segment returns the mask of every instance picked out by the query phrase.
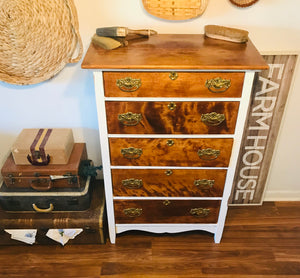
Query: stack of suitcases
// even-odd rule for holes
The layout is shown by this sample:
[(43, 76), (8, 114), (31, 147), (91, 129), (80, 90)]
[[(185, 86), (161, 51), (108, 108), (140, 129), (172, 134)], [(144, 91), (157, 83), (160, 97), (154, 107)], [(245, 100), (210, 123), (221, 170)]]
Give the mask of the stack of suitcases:
[(0, 244), (7, 244), (7, 235), (3, 230), (8, 229), (37, 229), (38, 239), (37, 243), (51, 243), (51, 240), (40, 236), (45, 234), (48, 229), (82, 228), (83, 232), (70, 242), (74, 243), (101, 244), (105, 243), (105, 205), (103, 187), (100, 181), (95, 181), (96, 171), (99, 167), (94, 167), (87, 156), (86, 143), (74, 143), (72, 129), (23, 129), (13, 145), (10, 153), (1, 170), (3, 181), (0, 185)]

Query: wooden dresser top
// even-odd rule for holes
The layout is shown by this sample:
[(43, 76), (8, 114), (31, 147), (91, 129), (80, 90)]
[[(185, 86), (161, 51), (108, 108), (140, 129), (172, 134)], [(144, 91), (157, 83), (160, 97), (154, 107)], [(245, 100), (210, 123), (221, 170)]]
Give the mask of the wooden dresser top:
[(241, 44), (208, 38), (203, 35), (197, 34), (161, 34), (145, 39), (140, 39), (133, 41), (129, 41), (129, 46), (111, 50), (105, 50), (100, 47), (90, 44), (81, 66), (85, 69), (156, 69), (179, 69), (193, 69), (216, 70), (226, 69), (231, 70), (260, 70), (267, 69), (268, 66), (250, 40), (245, 44)]

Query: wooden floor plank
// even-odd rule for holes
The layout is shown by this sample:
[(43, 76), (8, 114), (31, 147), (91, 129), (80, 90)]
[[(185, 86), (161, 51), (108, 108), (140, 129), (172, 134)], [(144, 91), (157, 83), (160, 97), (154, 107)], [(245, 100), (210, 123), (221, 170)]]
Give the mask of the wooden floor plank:
[(52, 277), (76, 277), (137, 278), (223, 278), (300, 278), (300, 202), (267, 202), (261, 206), (239, 207), (230, 207), (222, 240), (220, 244), (214, 244), (213, 235), (206, 232), (196, 231), (174, 234), (155, 234), (133, 231), (118, 235), (116, 245), (108, 242), (104, 245), (74, 245), (68, 244), (63, 247), (59, 245), (37, 245), (29, 246), (25, 244), (10, 246), (0, 246), (0, 278), (5, 277), (41, 277), (45, 278)]

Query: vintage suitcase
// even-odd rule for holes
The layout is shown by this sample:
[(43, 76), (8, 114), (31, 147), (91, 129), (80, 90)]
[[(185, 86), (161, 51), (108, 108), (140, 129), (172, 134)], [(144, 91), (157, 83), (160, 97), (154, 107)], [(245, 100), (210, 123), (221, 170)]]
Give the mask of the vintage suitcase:
[(74, 144), (74, 140), (72, 130), (68, 128), (58, 128), (50, 129), (44, 128), (46, 129), (23, 129), (12, 146), (11, 151), (13, 156), (14, 162), (18, 165), (36, 165), (59, 164), (64, 164), (68, 163)]
[(33, 189), (29, 188), (23, 188), (13, 189), (6, 186), (4, 182), (0, 186), (0, 205), (4, 211), (16, 211), (20, 212), (25, 211), (33, 211), (41, 213), (45, 213), (54, 211), (82, 211), (88, 209), (90, 205), (90, 203), (92, 188), (90, 185), (91, 176), (87, 176), (84, 187), (76, 188), (65, 188), (51, 189), (45, 192), (41, 191), (37, 191)]
[(83, 228), (83, 231), (74, 239), (69, 241), (66, 245), (75, 244), (105, 244), (107, 236), (107, 225), (104, 194), (103, 185), (103, 181), (92, 181), (93, 190), (91, 203), (89, 209), (84, 211), (64, 212), (56, 212), (41, 214), (32, 212), (14, 213), (6, 212), (0, 209), (0, 245), (27, 245), (20, 241), (12, 240), (9, 234), (4, 231), (6, 229), (37, 229), (36, 239), (35, 244), (55, 244), (59, 245), (61, 244), (45, 236), (49, 228), (50, 229)]
[(2, 167), (1, 171), (6, 187), (11, 188), (31, 188), (40, 191), (47, 191), (53, 188), (79, 188), (83, 186), (83, 177), (80, 173), (87, 162), (88, 164), (87, 158), (86, 143), (75, 143), (68, 163), (63, 165), (58, 165), (50, 164), (45, 166), (23, 165), (16, 165), (11, 154)]

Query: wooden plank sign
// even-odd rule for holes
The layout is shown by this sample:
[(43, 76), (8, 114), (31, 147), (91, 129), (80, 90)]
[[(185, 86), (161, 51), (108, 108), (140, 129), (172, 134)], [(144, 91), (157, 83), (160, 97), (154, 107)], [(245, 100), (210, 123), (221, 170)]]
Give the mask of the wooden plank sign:
[(231, 195), (229, 200), (229, 204), (234, 205), (262, 204), (265, 187), (271, 161), (280, 125), (292, 79), (298, 55), (262, 55), (269, 65), (269, 69), (256, 74), (252, 95), (250, 102), (239, 158)]

